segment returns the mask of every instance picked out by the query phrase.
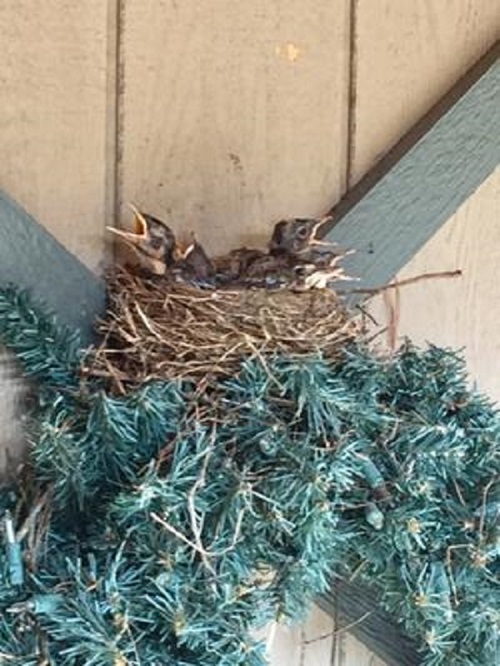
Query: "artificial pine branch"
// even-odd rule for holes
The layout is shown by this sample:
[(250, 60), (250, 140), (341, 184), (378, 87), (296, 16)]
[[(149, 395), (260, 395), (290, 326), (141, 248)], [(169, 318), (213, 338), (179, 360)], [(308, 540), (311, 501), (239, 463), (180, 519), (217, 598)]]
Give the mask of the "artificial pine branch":
[[(0, 584), (0, 655), (6, 663), (37, 664), (42, 658), (56, 666), (91, 665), (261, 666), (266, 663), (263, 645), (251, 637), (255, 629), (273, 619), (302, 618), (313, 598), (328, 587), (332, 575), (356, 576), (379, 592), (382, 604), (397, 616), (422, 648), (422, 663), (428, 666), (492, 666), (498, 655), (498, 592), (500, 418), (488, 400), (469, 388), (462, 360), (453, 352), (433, 347), (423, 351), (409, 345), (389, 361), (375, 357), (363, 347), (352, 345), (335, 366), (317, 357), (302, 361), (279, 357), (263, 366), (259, 359), (248, 360), (236, 375), (205, 391), (195, 391), (189, 382), (154, 382), (118, 399), (92, 384), (79, 393), (73, 338), (54, 332), (47, 337), (41, 315), (12, 293), (2, 306), (0, 321), (5, 341), (19, 355), (28, 375), (49, 386), (55, 399), (40, 409), (32, 462), (37, 483), (50, 488), (52, 519), (50, 525), (33, 517), (22, 541), (27, 567), (24, 586), (13, 586), (4, 554)], [(31, 514), (29, 505), (16, 514)]]
[(0, 288), (0, 340), (14, 353), (21, 364), (26, 375), (37, 380), (46, 388), (56, 387), (62, 390), (74, 389), (78, 386), (80, 361), (83, 355), (81, 342), (77, 333), (59, 325), (53, 316), (48, 315), (37, 309), (33, 308), (27, 293), (20, 291), (13, 287)]

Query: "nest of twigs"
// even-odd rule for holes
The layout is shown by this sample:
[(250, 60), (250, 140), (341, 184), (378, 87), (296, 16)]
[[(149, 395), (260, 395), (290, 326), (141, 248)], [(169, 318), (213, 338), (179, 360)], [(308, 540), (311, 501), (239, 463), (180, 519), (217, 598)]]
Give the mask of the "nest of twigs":
[(121, 393), (154, 379), (202, 379), (234, 375), (244, 360), (255, 356), (265, 364), (268, 358), (280, 355), (302, 358), (320, 352), (325, 359), (337, 360), (345, 346), (360, 335), (360, 326), (332, 289), (316, 289), (307, 291), (255, 289), (208, 289), (166, 280), (150, 280), (120, 269), (108, 279), (108, 313), (98, 326), (102, 342), (93, 352), (84, 374), (106, 379), (115, 390)]

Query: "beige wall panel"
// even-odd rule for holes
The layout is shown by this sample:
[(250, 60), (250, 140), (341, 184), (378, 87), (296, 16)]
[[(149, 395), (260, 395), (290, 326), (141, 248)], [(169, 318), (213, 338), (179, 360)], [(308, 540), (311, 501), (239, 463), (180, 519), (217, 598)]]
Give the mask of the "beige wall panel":
[(282, 216), (320, 214), (342, 193), (345, 179), (346, 105), (348, 62), (348, 0), (256, 0), (247, 3), (230, 0), (127, 0), (124, 13), (120, 183), (122, 203), (131, 200), (156, 215), (170, 219), (175, 229), (195, 229), (210, 251), (222, 251), (231, 246), (264, 242), (272, 224)]
[(268, 642), (270, 661), (270, 666), (384, 666), (384, 662), (379, 659), (367, 648), (353, 636), (341, 629), (335, 635), (334, 619), (315, 606), (314, 606), (306, 622), (300, 627), (273, 626), (269, 634)]
[[(400, 289), (399, 325), (398, 332), (400, 336), (406, 335), (419, 344), (432, 343), (464, 349), (471, 377), (478, 382), (479, 387), (500, 402), (500, 275), (500, 166), (494, 173), (439, 231), (436, 235), (400, 273), (398, 279), (429, 272), (462, 269), (463, 277), (420, 282)], [(386, 320), (386, 305), (379, 297), (373, 304), (373, 313), (382, 324)]]
[(1, 58), (0, 63), (0, 142), (2, 158), (0, 164), (0, 188), (13, 197), (53, 233), (69, 249), (94, 269), (103, 253), (106, 173), (106, 115), (108, 2), (97, 0), (74, 2), (67, 0), (2, 0), (0, 7)]
[[(334, 655), (332, 666), (385, 666), (385, 663), (381, 660), (351, 634), (342, 632), (336, 637)], [(311, 664), (305, 666), (315, 666), (313, 661)]]
[[(334, 627), (333, 619), (316, 606), (314, 606), (306, 622), (300, 627), (272, 626), (268, 639), (270, 666), (337, 666), (332, 661), (333, 657)], [(366, 666), (363, 662), (355, 666)]]
[(465, 72), (500, 36), (500, 2), (496, 0), (353, 0), (356, 4), (356, 31), (355, 54), (356, 79), (355, 92), (356, 99), (353, 122), (355, 131), (351, 139), (351, 185), (375, 164), (380, 158)]

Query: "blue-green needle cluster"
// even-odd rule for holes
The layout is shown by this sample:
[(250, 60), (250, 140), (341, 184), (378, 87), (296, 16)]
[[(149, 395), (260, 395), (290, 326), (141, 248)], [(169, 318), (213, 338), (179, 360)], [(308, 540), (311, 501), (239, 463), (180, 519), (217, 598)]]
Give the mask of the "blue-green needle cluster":
[[(379, 591), (382, 606), (391, 611), (422, 650), (422, 664), (429, 666), (490, 666), (498, 662), (500, 618), (499, 570), (500, 538), (500, 419), (492, 403), (468, 386), (463, 363), (457, 353), (433, 347), (421, 351), (407, 344), (393, 359), (378, 358), (361, 345), (351, 345), (334, 365), (319, 357), (297, 361), (292, 358), (248, 359), (235, 376), (203, 389), (187, 381), (150, 383), (125, 396), (112, 396), (99, 382), (79, 382), (81, 355), (76, 337), (62, 331), (13, 289), (0, 292), (0, 338), (14, 352), (27, 375), (38, 382), (39, 399), (31, 414), (31, 471), (21, 488), (4, 490), (0, 499), (11, 528), (5, 530), (0, 583), (0, 664), (74, 666), (261, 666), (266, 663), (264, 646), (255, 638), (256, 630), (272, 620), (300, 619), (316, 596), (327, 589), (333, 576), (351, 577)], [(18, 577), (12, 555), (12, 531), (25, 559), (23, 575)]]

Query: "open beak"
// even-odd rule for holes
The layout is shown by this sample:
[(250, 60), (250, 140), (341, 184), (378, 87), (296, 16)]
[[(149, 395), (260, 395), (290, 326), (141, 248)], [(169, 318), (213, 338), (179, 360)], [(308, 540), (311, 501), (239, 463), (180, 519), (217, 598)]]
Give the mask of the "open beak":
[(149, 233), (147, 224), (145, 219), (136, 206), (130, 203), (129, 206), (134, 213), (134, 231), (126, 231), (113, 227), (107, 226), (106, 229), (134, 247), (141, 246), (149, 239)]
[(176, 261), (182, 261), (186, 260), (189, 256), (195, 249), (197, 245), (197, 241), (194, 232), (191, 231), (188, 235), (188, 238), (184, 237), (181, 241), (177, 242), (174, 248), (174, 256)]
[(155, 275), (164, 275), (166, 271), (166, 267), (165, 262), (154, 254), (148, 246), (151, 240), (150, 230), (144, 216), (133, 203), (128, 203), (134, 214), (134, 231), (126, 231), (113, 227), (108, 226), (106, 229), (122, 240), (133, 250), (139, 261), (139, 265), (146, 268), (149, 272)]
[(327, 215), (319, 220), (314, 227), (313, 231), (311, 236), (310, 245), (319, 246), (323, 246), (331, 248), (337, 245), (334, 241), (322, 240), (317, 238), (317, 235), (320, 229), (327, 223), (332, 221), (333, 217), (332, 215)]
[(313, 230), (311, 238), (313, 242), (320, 243), (322, 243), (322, 241), (316, 238), (319, 231), (323, 226), (325, 224), (333, 219), (333, 217), (334, 216), (328, 215), (318, 220), (318, 221), (314, 227)]

